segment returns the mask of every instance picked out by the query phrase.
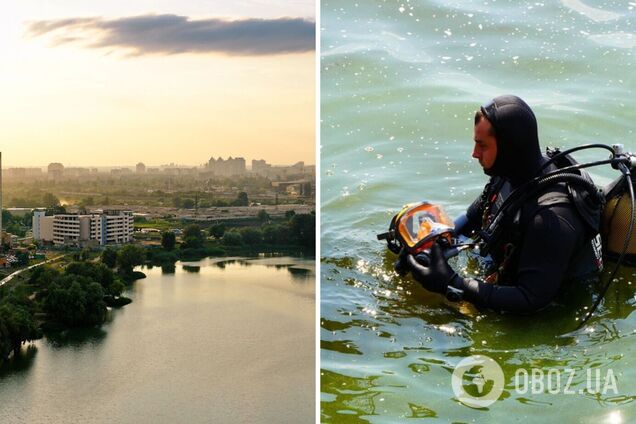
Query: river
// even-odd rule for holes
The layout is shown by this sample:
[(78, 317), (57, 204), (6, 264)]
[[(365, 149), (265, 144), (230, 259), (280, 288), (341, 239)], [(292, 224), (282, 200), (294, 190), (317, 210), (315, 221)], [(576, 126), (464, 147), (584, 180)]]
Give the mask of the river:
[(0, 423), (115, 423), (313, 422), (315, 402), (315, 301), (315, 261), (288, 257), (249, 259), (210, 259), (189, 263), (178, 263), (173, 271), (163, 272), (161, 268), (141, 269), (148, 278), (136, 281), (126, 295), (134, 301), (123, 308), (111, 311), (109, 322), (98, 329), (71, 332), (55, 339), (45, 338), (23, 349), (22, 354), (0, 369)]
[[(427, 200), (443, 205), (452, 217), (462, 213), (482, 189), (487, 179), (472, 156), (473, 114), (480, 105), (499, 94), (518, 94), (532, 106), (538, 118), (541, 145), (569, 147), (592, 142), (621, 143), (635, 150), (633, 113), (636, 108), (634, 61), (636, 2), (568, 0), (556, 1), (468, 0), (379, 1), (326, 0), (321, 3), (321, 372), (321, 408), (323, 421), (338, 423), (393, 423), (407, 418), (429, 422), (554, 422), (634, 422), (636, 391), (636, 328), (635, 269), (624, 266), (595, 318), (583, 330), (575, 331), (577, 321), (591, 301), (589, 294), (574, 287), (576, 297), (549, 311), (532, 317), (513, 317), (453, 304), (392, 273), (393, 257), (375, 235), (386, 230), (392, 216), (406, 203)], [(483, 354), (496, 360), (505, 375), (503, 393), (497, 402), (485, 408), (471, 408), (459, 402), (451, 387), (451, 372), (463, 358)], [(565, 380), (555, 394), (544, 388), (536, 393), (516, 391), (515, 374), (520, 369), (547, 373), (574, 370), (571, 393), (565, 391)], [(587, 387), (587, 370), (616, 376), (616, 389), (600, 393)], [(607, 167), (590, 170), (595, 181), (603, 185), (618, 175)], [(574, 156), (581, 161), (607, 158), (605, 151), (586, 151)], [(454, 264), (463, 270), (465, 257)]]

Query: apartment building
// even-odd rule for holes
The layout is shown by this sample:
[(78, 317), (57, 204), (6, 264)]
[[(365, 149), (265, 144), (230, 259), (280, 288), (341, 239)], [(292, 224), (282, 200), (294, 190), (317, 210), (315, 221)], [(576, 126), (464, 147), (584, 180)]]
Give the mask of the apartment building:
[(94, 244), (101, 245), (126, 243), (131, 241), (134, 227), (132, 211), (105, 210), (87, 214), (62, 214), (50, 216), (46, 216), (44, 211), (35, 211), (33, 218), (33, 240), (40, 240), (62, 246), (84, 246)]

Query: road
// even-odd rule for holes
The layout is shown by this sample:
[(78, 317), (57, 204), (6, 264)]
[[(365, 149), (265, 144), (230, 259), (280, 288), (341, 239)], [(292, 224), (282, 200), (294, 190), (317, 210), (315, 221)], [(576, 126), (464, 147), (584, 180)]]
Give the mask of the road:
[(42, 262), (32, 265), (22, 269), (16, 271), (4, 278), (4, 279), (0, 280), (0, 287), (4, 285), (6, 283), (10, 281), (16, 276), (23, 272), (44, 264), (56, 261), (65, 256), (68, 256), (65, 254), (63, 254)]

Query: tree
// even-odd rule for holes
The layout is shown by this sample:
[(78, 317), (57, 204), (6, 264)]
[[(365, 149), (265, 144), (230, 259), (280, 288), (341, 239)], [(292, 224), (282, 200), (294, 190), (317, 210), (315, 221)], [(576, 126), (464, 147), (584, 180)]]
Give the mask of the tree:
[(30, 311), (23, 305), (8, 302), (4, 302), (0, 307), (0, 337), (5, 339), (4, 343), (0, 340), (0, 358), (6, 356), (11, 350), (15, 351), (19, 350), (23, 342), (31, 341), (37, 339), (39, 335), (38, 327), (34, 318)]
[(116, 296), (120, 295), (124, 288), (122, 284), (115, 276), (112, 270), (102, 263), (82, 262), (71, 262), (65, 269), (66, 275), (72, 275), (81, 276), (89, 278), (92, 282), (96, 282), (100, 284), (106, 294)]
[(261, 244), (263, 240), (263, 235), (262, 231), (256, 228), (250, 227), (245, 227), (240, 230), (240, 233), (244, 243), (248, 245), (252, 245)]
[(92, 282), (90, 278), (78, 275), (64, 275), (52, 283), (44, 300), (43, 305), (44, 310), (51, 318), (55, 320), (71, 326), (83, 326), (100, 324), (104, 322), (106, 315), (106, 305), (103, 299), (104, 293), (102, 286), (96, 282)]
[(143, 263), (145, 259), (145, 252), (143, 248), (137, 245), (127, 244), (121, 249), (117, 253), (117, 265), (121, 272), (128, 274), (132, 273), (133, 267), (139, 265)]
[(116, 266), (117, 260), (117, 253), (113, 248), (109, 247), (108, 247), (102, 252), (101, 257), (101, 262), (103, 263), (110, 268), (114, 268)]
[(29, 279), (29, 284), (42, 288), (46, 288), (54, 281), (60, 276), (60, 272), (56, 269), (48, 265), (44, 265), (38, 267), (34, 269)]
[(172, 250), (175, 246), (176, 242), (176, 238), (175, 234), (171, 231), (164, 231), (161, 238), (161, 242), (163, 249), (168, 250)]
[(181, 207), (187, 209), (191, 209), (195, 207), (195, 201), (192, 199), (186, 198), (188, 199), (184, 199), (181, 203)]
[(302, 245), (309, 247), (315, 247), (315, 216), (310, 214), (298, 214), (293, 217), (290, 222), (292, 235)]
[(19, 251), (15, 254), (17, 261), (18, 266), (23, 266), (28, 265), (29, 259), (29, 255), (28, 251)]
[(203, 246), (204, 240), (204, 235), (200, 227), (196, 224), (190, 224), (184, 228), (183, 235), (183, 241), (184, 239), (183, 248), (198, 248)]
[(223, 236), (222, 242), (224, 245), (231, 246), (239, 246), (243, 244), (243, 240), (241, 234), (238, 232), (233, 230), (231, 231), (226, 232)]
[(80, 253), (80, 260), (82, 261), (86, 261), (90, 259), (90, 256), (91, 250), (87, 248), (84, 248)]
[(8, 225), (9, 223), (13, 222), (13, 215), (8, 211), (6, 209), (2, 209), (2, 221), (4, 225)]
[(258, 212), (257, 216), (258, 220), (262, 223), (261, 224), (268, 222), (270, 219), (270, 217), (268, 213), (263, 209), (262, 209)]
[(285, 217), (288, 221), (292, 219), (296, 214), (294, 210), (289, 210), (285, 212)]
[(249, 204), (248, 196), (246, 192), (239, 192), (234, 202), (233, 201), (234, 206), (248, 206)]
[(226, 230), (226, 228), (224, 224), (214, 224), (210, 229), (210, 235), (214, 237), (216, 239), (221, 239), (223, 236)]

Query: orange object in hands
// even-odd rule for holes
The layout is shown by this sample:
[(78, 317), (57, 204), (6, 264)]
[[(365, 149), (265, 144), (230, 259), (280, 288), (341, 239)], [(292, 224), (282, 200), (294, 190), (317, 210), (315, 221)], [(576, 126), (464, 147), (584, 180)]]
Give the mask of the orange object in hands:
[(438, 237), (444, 237), (450, 244), (452, 239), (454, 224), (442, 208), (427, 202), (420, 202), (405, 205), (401, 211), (392, 219), (390, 228), (388, 233), (378, 236), (379, 239), (387, 239), (390, 249), (392, 243), (396, 243), (407, 250), (410, 254), (416, 254), (431, 248), (433, 244)]

